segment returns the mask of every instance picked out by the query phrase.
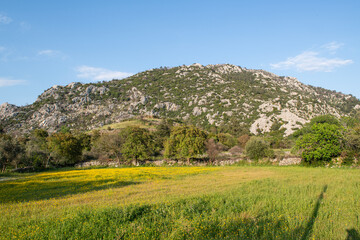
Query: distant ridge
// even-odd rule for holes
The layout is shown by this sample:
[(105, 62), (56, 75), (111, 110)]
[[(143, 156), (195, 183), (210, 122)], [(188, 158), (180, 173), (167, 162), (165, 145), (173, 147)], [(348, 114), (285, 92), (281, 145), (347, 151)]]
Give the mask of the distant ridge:
[(141, 115), (182, 119), (187, 122), (207, 128), (226, 124), (230, 121), (235, 121), (255, 134), (269, 131), (274, 123), (281, 124), (281, 128), (285, 128), (285, 135), (289, 135), (313, 117), (322, 114), (331, 114), (338, 117), (349, 115), (360, 109), (360, 101), (354, 96), (303, 84), (293, 77), (282, 77), (263, 70), (252, 70), (229, 64), (203, 65), (197, 63), (187, 66), (181, 66), (170, 68), (163, 67), (142, 72), (122, 80), (86, 84), (72, 83), (66, 86), (53, 86), (40, 95), (34, 103), (23, 107), (19, 107), (6, 103), (0, 105), (0, 122), (7, 131), (14, 131), (27, 132), (36, 128), (43, 128), (54, 131), (65, 125), (75, 129), (87, 130)]

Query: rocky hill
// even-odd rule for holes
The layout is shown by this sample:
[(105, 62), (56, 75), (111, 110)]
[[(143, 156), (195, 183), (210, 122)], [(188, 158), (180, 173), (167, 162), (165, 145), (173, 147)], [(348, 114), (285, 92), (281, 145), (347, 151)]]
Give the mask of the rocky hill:
[(360, 107), (360, 101), (353, 96), (303, 84), (293, 77), (283, 77), (261, 70), (252, 70), (229, 64), (207, 65), (194, 64), (189, 66), (182, 66), (171, 68), (159, 68), (142, 72), (125, 79), (112, 81), (86, 84), (72, 83), (66, 86), (54, 86), (42, 93), (34, 103), (23, 107), (19, 107), (5, 103), (0, 106), (0, 123), (9, 131), (17, 131), (26, 132), (35, 128), (43, 128), (54, 131), (64, 125), (74, 129), (91, 129), (139, 115), (176, 118), (205, 127), (209, 127), (213, 125), (219, 126), (235, 119), (240, 124), (248, 128), (253, 134), (269, 131), (274, 123), (281, 123), (281, 128), (285, 128), (285, 136), (290, 134), (314, 116), (324, 114), (331, 114), (337, 116), (349, 115)]

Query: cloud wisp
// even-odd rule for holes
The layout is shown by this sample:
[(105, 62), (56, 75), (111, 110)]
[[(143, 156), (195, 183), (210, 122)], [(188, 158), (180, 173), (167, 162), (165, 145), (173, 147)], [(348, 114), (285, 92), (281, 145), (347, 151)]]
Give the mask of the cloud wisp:
[(44, 57), (59, 58), (64, 60), (65, 58), (66, 60), (66, 55), (64, 54), (60, 51), (49, 49), (45, 49), (47, 50), (42, 50), (38, 51), (37, 55), (40, 56)]
[(322, 48), (326, 49), (328, 51), (332, 54), (335, 54), (337, 50), (341, 48), (344, 44), (343, 43), (339, 43), (335, 41), (328, 43), (323, 45)]
[(5, 87), (19, 85), (23, 85), (27, 82), (24, 80), (17, 80), (6, 78), (1, 78), (0, 76), (0, 87)]
[[(336, 68), (347, 65), (353, 63), (353, 61), (349, 59), (345, 59), (330, 57), (325, 57), (321, 55), (319, 51), (305, 51), (300, 54), (294, 57), (290, 57), (283, 61), (269, 65), (274, 69), (294, 69), (300, 72), (306, 71), (327, 72), (332, 72)], [(330, 42), (330, 43), (323, 45), (322, 48), (325, 49), (328, 53), (333, 54), (341, 47), (344, 45), (336, 42)]]
[(8, 24), (12, 22), (13, 20), (9, 17), (3, 14), (0, 14), (0, 24)]
[(130, 76), (134, 74), (131, 73), (108, 70), (108, 69), (92, 67), (83, 65), (79, 67), (75, 70), (78, 72), (77, 76), (78, 78), (87, 79), (94, 81), (110, 80), (115, 79), (122, 79)]

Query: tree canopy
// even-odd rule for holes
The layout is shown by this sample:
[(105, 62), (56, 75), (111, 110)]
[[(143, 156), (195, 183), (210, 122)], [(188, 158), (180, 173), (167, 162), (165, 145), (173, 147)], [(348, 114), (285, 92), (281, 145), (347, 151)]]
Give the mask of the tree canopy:
[(205, 141), (207, 138), (207, 134), (202, 130), (193, 126), (175, 126), (172, 130), (169, 138), (165, 144), (165, 156), (168, 157), (172, 157), (172, 156), (180, 158), (186, 158), (189, 162), (190, 158), (191, 158), (203, 153), (204, 153), (205, 149)]
[(321, 162), (323, 161), (328, 162), (334, 157), (339, 156), (343, 148), (342, 144), (342, 140), (341, 127), (337, 125), (326, 123), (315, 123), (311, 128), (309, 133), (305, 134), (299, 138), (296, 142), (296, 149), (299, 149), (301, 153), (301, 157), (305, 160), (304, 161), (311, 164), (317, 162)]

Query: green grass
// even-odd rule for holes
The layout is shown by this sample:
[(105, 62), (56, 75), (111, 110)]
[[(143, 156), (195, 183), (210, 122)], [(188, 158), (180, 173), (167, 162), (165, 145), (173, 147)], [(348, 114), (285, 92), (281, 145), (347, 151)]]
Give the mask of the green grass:
[[(17, 175), (17, 179), (0, 182), (0, 235), (1, 239), (347, 239), (358, 239), (360, 231), (360, 169), (336, 169), (293, 167), (284, 167), (234, 166), (227, 167), (151, 167), (116, 169), (98, 169), (63, 171), (23, 175), (24, 177)], [(128, 181), (135, 184), (116, 184)]]
[(105, 125), (100, 128), (96, 129), (99, 130), (106, 130), (110, 128), (111, 129), (123, 129), (127, 127), (132, 127), (137, 126), (135, 127), (145, 128), (150, 130), (155, 130), (157, 124), (158, 125), (159, 125), (161, 121), (161, 119), (148, 118), (144, 118), (144, 119), (142, 122), (140, 119), (136, 119), (128, 120), (116, 123)]

